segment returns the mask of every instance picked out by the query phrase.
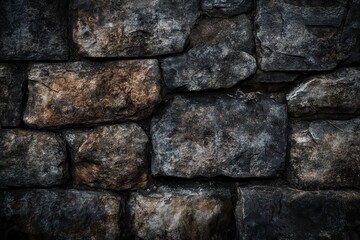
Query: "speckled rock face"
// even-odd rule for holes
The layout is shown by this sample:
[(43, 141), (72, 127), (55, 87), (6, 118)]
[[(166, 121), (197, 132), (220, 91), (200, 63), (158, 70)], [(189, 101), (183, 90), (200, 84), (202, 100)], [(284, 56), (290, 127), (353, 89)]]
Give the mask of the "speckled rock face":
[(25, 78), (21, 71), (21, 67), (17, 67), (10, 65), (4, 64), (0, 64), (0, 126), (9, 126), (13, 127), (19, 125), (21, 120), (22, 106), (22, 86)]
[(341, 61), (350, 56), (356, 45), (356, 39), (360, 32), (360, 19), (358, 18), (360, 11), (360, 4), (358, 1), (336, 0), (318, 0), (314, 1), (290, 0), (259, 0), (257, 3), (257, 11), (255, 20), (256, 28), (257, 45), (260, 68), (264, 70), (274, 71), (281, 70), (287, 71), (312, 70), (326, 70), (333, 69)]
[(208, 89), (228, 88), (233, 86), (238, 82), (245, 79), (256, 72), (256, 60), (253, 56), (254, 48), (254, 43), (251, 24), (250, 20), (244, 14), (231, 19), (205, 18), (201, 20), (193, 31), (190, 39), (191, 49), (182, 55), (166, 58), (162, 63), (165, 84), (171, 89), (181, 89), (193, 91)]
[(293, 116), (297, 117), (305, 115), (340, 113), (354, 113), (360, 111), (360, 68), (343, 68), (329, 74), (316, 75), (298, 86), (287, 95), (289, 109), (289, 113)]
[(0, 5), (0, 59), (5, 60), (66, 60), (68, 57), (67, 33), (66, 26), (66, 1), (60, 0), (44, 0), (40, 1), (34, 0), (1, 0)]
[(36, 128), (63, 126), (68, 125), (83, 125), (104, 122), (127, 120), (136, 120), (144, 118), (151, 114), (155, 105), (161, 101), (160, 90), (160, 72), (157, 60), (131, 60), (129, 61), (123, 61), (100, 63), (81, 62), (69, 63), (39, 64), (33, 65), (29, 72), (29, 98), (25, 112), (24, 119), (25, 123)]
[(0, 134), (0, 187), (6, 187), (13, 186), (18, 187), (39, 186), (49, 186), (64, 183), (68, 176), (68, 168), (66, 162), (66, 149), (65, 142), (61, 140), (61, 138), (55, 134), (50, 132), (44, 132), (13, 129), (1, 129)]
[(208, 15), (214, 17), (228, 17), (240, 14), (249, 12), (252, 9), (253, 5), (253, 1), (251, 0), (202, 0), (201, 3), (201, 9)]
[(190, 239), (233, 239), (233, 230), (234, 226), (233, 211), (233, 206), (231, 200), (231, 193), (227, 190), (211, 190), (196, 188), (191, 189), (162, 187), (156, 191), (151, 193), (133, 193), (130, 198), (129, 203), (130, 212), (132, 217), (132, 231), (135, 236), (145, 240), (169, 239), (173, 240)]
[(97, 239), (112, 240), (118, 239), (119, 235), (118, 221), (121, 216), (121, 198), (115, 195), (104, 192), (81, 191), (71, 190), (38, 190), (6, 191), (0, 193), (0, 218), (1, 222), (0, 229), (1, 239), (19, 239), (52, 239), (56, 240), (79, 239)]
[(212, 177), (222, 175), (232, 177), (267, 177), (276, 175), (278, 170), (282, 170), (285, 159), (287, 118), (286, 105), (278, 103), (270, 98), (253, 95), (248, 96), (206, 97), (177, 97), (167, 106), (162, 115), (153, 118), (151, 129), (154, 153), (151, 168), (154, 175), (181, 177), (187, 178), (198, 177)]
[(118, 190), (144, 188), (147, 184), (147, 166), (146, 151), (149, 140), (144, 131), (136, 124), (123, 124), (115, 125), (103, 126), (91, 129), (81, 130), (65, 130), (63, 134), (69, 146), (73, 163), (74, 171), (73, 176), (76, 184), (84, 184), (93, 187)]
[(288, 165), (288, 180), (297, 186), (314, 187), (338, 187), (342, 186), (355, 187), (360, 187), (360, 119), (359, 118), (345, 121), (325, 120), (320, 120), (311, 122), (295, 123), (291, 125), (290, 146), (290, 157)]
[(73, 39), (78, 49), (80, 55), (90, 57), (128, 57), (151, 56), (174, 53), (183, 51), (186, 41), (195, 22), (199, 14), (197, 0), (160, 0), (154, 1), (132, 0), (105, 0), (101, 1), (93, 0), (85, 1), (79, 0), (75, 0), (72, 5), (72, 9), (75, 14), (73, 22)]
[(356, 239), (358, 235), (359, 231), (360, 210), (359, 206), (360, 198), (360, 193), (355, 191), (302, 191), (285, 188), (263, 187), (238, 188), (238, 201), (235, 214), (237, 223), (238, 235), (245, 240), (254, 240), (273, 239), (284, 240), (323, 239)]

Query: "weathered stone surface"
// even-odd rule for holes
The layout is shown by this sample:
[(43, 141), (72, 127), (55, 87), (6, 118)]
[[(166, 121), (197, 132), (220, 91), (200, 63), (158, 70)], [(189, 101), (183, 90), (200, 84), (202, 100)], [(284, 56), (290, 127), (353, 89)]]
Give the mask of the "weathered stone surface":
[(49, 186), (65, 182), (68, 175), (68, 168), (66, 162), (66, 149), (65, 142), (61, 140), (61, 138), (54, 133), (14, 129), (1, 129), (0, 134), (0, 187), (5, 187), (14, 186), (18, 187), (23, 186)]
[(0, 126), (18, 126), (21, 120), (22, 106), (22, 85), (25, 78), (21, 73), (20, 68), (22, 67), (17, 67), (10, 65), (4, 64), (0, 64)]
[(149, 193), (133, 193), (130, 198), (129, 202), (129, 206), (132, 219), (132, 230), (134, 234), (141, 239), (170, 239), (174, 240), (187, 239), (233, 239), (234, 220), (233, 217), (233, 206), (231, 200), (231, 193), (227, 190), (210, 190), (198, 188), (187, 189), (162, 187), (155, 192)]
[(360, 187), (360, 119), (353, 119), (344, 121), (326, 120), (320, 120), (309, 122), (299, 122), (291, 125), (290, 146), (290, 158), (288, 164), (288, 169), (287, 173), (289, 181), (298, 186), (302, 186), (315, 188), (344, 186), (353, 187)]
[(300, 191), (287, 188), (263, 187), (238, 188), (238, 201), (236, 209), (236, 217), (238, 234), (243, 240), (259, 240), (268, 239), (289, 240), (318, 239), (357, 239), (359, 236), (360, 204), (360, 193), (355, 191)]
[(72, 4), (72, 9), (75, 13), (73, 33), (73, 39), (78, 48), (79, 53), (83, 56), (92, 57), (128, 57), (151, 56), (174, 53), (183, 51), (187, 39), (196, 20), (199, 15), (198, 4), (198, 0), (188, 0), (184, 1), (170, 0), (147, 1), (139, 0), (103, 0), (103, 1), (91, 0), (87, 1), (77, 0)]
[(7, 191), (0, 193), (0, 235), (1, 239), (52, 239), (56, 240), (79, 239), (118, 239), (119, 235), (118, 221), (121, 216), (121, 198), (113, 194), (102, 192), (83, 191), (71, 190), (33, 190)]
[(312, 77), (298, 86), (287, 95), (289, 109), (289, 113), (293, 116), (298, 117), (304, 115), (312, 115), (318, 113), (322, 114), (341, 113), (354, 113), (360, 110), (360, 68), (345, 68), (335, 71), (334, 73), (318, 75)]
[(259, 58), (260, 69), (272, 71), (282, 70), (289, 71), (312, 70), (326, 70), (333, 69), (339, 62), (344, 60), (350, 56), (356, 44), (357, 37), (360, 33), (360, 18), (355, 14), (360, 13), (358, 0), (349, 1), (345, 0), (318, 0), (314, 1), (290, 0), (259, 0), (257, 3), (257, 13), (255, 21), (256, 26), (257, 46)]
[(24, 116), (25, 123), (31, 126), (38, 128), (71, 125), (83, 125), (104, 122), (120, 121), (125, 119), (136, 120), (147, 117), (151, 114), (155, 105), (161, 101), (160, 90), (160, 72), (157, 60), (132, 60), (128, 61), (121, 61), (101, 63), (79, 62), (72, 63), (38, 64), (33, 65), (29, 73), (29, 98)]
[(60, 0), (45, 0), (41, 1), (33, 0), (2, 0), (0, 3), (0, 59), (7, 60), (66, 60), (68, 57), (67, 33), (66, 26), (66, 1)]
[(91, 129), (81, 130), (65, 130), (63, 134), (69, 146), (73, 164), (74, 172), (73, 176), (76, 184), (84, 184), (93, 187), (97, 187), (117, 190), (143, 188), (147, 186), (147, 166), (146, 151), (149, 140), (145, 132), (136, 124), (127, 124), (103, 126)]
[(248, 12), (252, 9), (253, 5), (253, 1), (251, 0), (202, 0), (201, 4), (201, 8), (204, 12), (210, 16), (215, 17), (228, 17)]
[(254, 51), (254, 47), (251, 22), (244, 14), (231, 19), (205, 18), (201, 20), (193, 31), (190, 40), (191, 46), (190, 50), (181, 55), (167, 58), (161, 63), (164, 76), (164, 80), (169, 89), (173, 89), (180, 88), (192, 91), (208, 89), (227, 88), (234, 86), (238, 82), (245, 79), (256, 72), (256, 59), (251, 55)]
[(152, 174), (170, 176), (190, 178), (195, 177), (212, 177), (221, 175), (232, 177), (264, 177), (275, 176), (279, 170), (282, 170), (285, 159), (286, 145), (286, 135), (287, 121), (286, 106), (266, 97), (260, 97), (250, 93), (249, 96), (197, 97), (190, 98), (177, 96), (166, 108), (163, 114), (153, 119), (151, 129), (154, 154), (151, 166)]

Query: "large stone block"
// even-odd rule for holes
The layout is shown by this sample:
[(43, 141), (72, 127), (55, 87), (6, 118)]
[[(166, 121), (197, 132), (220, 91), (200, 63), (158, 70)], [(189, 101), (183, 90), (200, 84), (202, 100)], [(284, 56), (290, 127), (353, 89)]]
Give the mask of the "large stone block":
[(244, 15), (241, 15), (230, 19), (208, 18), (202, 19), (194, 29), (190, 38), (190, 50), (181, 55), (165, 58), (161, 65), (163, 70), (164, 80), (168, 88), (173, 89), (182, 89), (192, 91), (208, 89), (229, 88), (233, 86), (238, 82), (245, 79), (257, 71), (256, 60), (253, 56), (254, 50), (254, 42), (252, 32), (252, 25), (248, 17)]
[(317, 75), (312, 77), (295, 88), (287, 96), (289, 113), (293, 116), (297, 117), (305, 115), (341, 113), (355, 113), (360, 111), (360, 68), (342, 68), (344, 69), (339, 69), (332, 73)]
[(20, 187), (27, 187), (31, 186), (44, 187), (64, 183), (68, 176), (68, 166), (66, 162), (66, 146), (64, 141), (54, 133), (14, 129), (1, 129), (0, 134), (0, 187), (7, 187), (11, 186)]
[(44, 0), (40, 1), (34, 0), (2, 0), (0, 3), (0, 59), (5, 60), (66, 60), (68, 56), (66, 17), (66, 1), (60, 0)]
[(194, 188), (188, 189), (162, 187), (156, 191), (151, 193), (133, 193), (130, 198), (129, 203), (130, 212), (132, 220), (132, 231), (135, 236), (144, 239), (154, 240), (167, 239), (179, 240), (184, 239), (233, 239), (234, 231), (233, 207), (231, 199), (231, 193), (227, 190), (210, 190), (199, 188)]
[(136, 124), (127, 124), (103, 126), (91, 129), (65, 130), (63, 134), (68, 144), (72, 158), (74, 171), (73, 176), (76, 184), (84, 184), (93, 187), (118, 190), (142, 188), (146, 187), (147, 183), (147, 166), (146, 151), (149, 140), (145, 132)]
[(252, 8), (253, 6), (253, 1), (251, 0), (202, 0), (201, 3), (201, 9), (208, 15), (214, 17), (229, 17), (243, 13), (249, 12)]
[(183, 51), (188, 37), (195, 22), (199, 14), (197, 0), (184, 0), (186, 1), (170, 0), (147, 1), (139, 0), (102, 0), (104, 1), (90, 0), (86, 1), (80, 0), (75, 0), (72, 5), (72, 9), (75, 13), (73, 25), (73, 39), (78, 49), (80, 55), (88, 57), (129, 57), (152, 56), (175, 53)]
[(6, 191), (0, 193), (0, 239), (52, 239), (57, 240), (80, 239), (98, 239), (111, 240), (119, 239), (119, 228), (118, 223), (122, 214), (121, 211), (122, 207), (121, 198), (113, 194), (103, 192), (99, 192), (72, 190), (20, 190), (16, 191)]
[(344, 121), (326, 120), (320, 120), (309, 122), (299, 122), (291, 124), (290, 145), (290, 152), (287, 173), (289, 181), (298, 186), (315, 188), (334, 187), (360, 187), (360, 118)]
[(266, 239), (289, 240), (318, 239), (357, 239), (359, 235), (360, 207), (359, 209), (360, 197), (360, 193), (355, 191), (302, 191), (285, 188), (263, 187), (238, 188), (238, 201), (235, 214), (237, 223), (238, 235), (242, 240), (261, 240)]
[(348, 58), (355, 49), (357, 38), (360, 33), (360, 5), (358, 0), (318, 0), (314, 1), (292, 0), (259, 0), (257, 3), (257, 10), (255, 22), (256, 28), (257, 45), (260, 68), (264, 70), (275, 71), (326, 70), (333, 69), (340, 62)]
[(128, 61), (121, 61), (101, 63), (81, 62), (68, 63), (38, 64), (33, 65), (29, 72), (29, 97), (24, 116), (25, 123), (31, 126), (39, 128), (48, 127), (56, 127), (68, 125), (85, 125), (103, 122), (108, 122), (130, 120), (136, 120), (147, 117), (151, 114), (155, 105), (161, 101), (160, 90), (160, 80), (161, 76), (157, 60), (130, 60)]
[(287, 124), (287, 112), (285, 104), (281, 104), (270, 98), (250, 94), (246, 96), (228, 96), (216, 97), (212, 96), (202, 97), (177, 97), (167, 106), (162, 115), (155, 117), (152, 121), (151, 131), (154, 154), (151, 165), (152, 173), (157, 176), (169, 176), (189, 178), (196, 177), (213, 177), (221, 175), (231, 177), (266, 177), (275, 176), (279, 170), (283, 169), (285, 159), (287, 138), (286, 134)]
[(20, 124), (22, 111), (22, 96), (23, 98), (22, 90), (22, 86), (25, 79), (24, 74), (22, 70), (23, 66), (17, 66), (5, 64), (0, 64), (0, 126), (11, 127), (17, 126)]

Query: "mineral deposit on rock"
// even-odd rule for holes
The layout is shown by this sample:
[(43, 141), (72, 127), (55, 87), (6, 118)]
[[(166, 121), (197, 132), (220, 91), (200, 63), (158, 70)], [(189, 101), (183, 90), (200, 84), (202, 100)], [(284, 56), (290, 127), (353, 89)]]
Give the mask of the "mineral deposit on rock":
[(79, 239), (97, 239), (112, 240), (119, 239), (119, 229), (118, 222), (121, 215), (121, 198), (113, 194), (102, 192), (83, 191), (71, 190), (36, 190), (6, 191), (0, 193), (0, 218), (1, 220), (0, 239), (51, 239), (56, 240)]
[(257, 11), (255, 20), (257, 44), (260, 68), (264, 70), (275, 71), (327, 70), (332, 69), (341, 61), (349, 57), (355, 48), (357, 37), (360, 34), (359, 1), (335, 0), (318, 0), (314, 1), (290, 0), (259, 0), (257, 3)]
[(201, 9), (208, 15), (214, 17), (228, 17), (248, 12), (252, 9), (253, 5), (253, 1), (251, 0), (202, 0), (201, 5)]
[(56, 63), (50, 64), (36, 64), (32, 66), (29, 72), (29, 98), (24, 116), (25, 123), (31, 126), (39, 128), (48, 127), (56, 127), (68, 125), (82, 125), (106, 122), (129, 120), (136, 120), (147, 117), (151, 114), (155, 105), (161, 101), (160, 88), (160, 72), (157, 60), (129, 60), (129, 61), (103, 62), (92, 63), (90, 62)]
[(314, 76), (298, 86), (287, 95), (289, 109), (289, 113), (293, 116), (298, 117), (304, 115), (322, 114), (341, 113), (354, 113), (360, 111), (360, 68), (345, 68), (334, 71), (336, 72)]
[(127, 124), (103, 126), (84, 130), (65, 130), (63, 134), (69, 146), (74, 168), (74, 179), (77, 184), (84, 184), (93, 187), (118, 190), (144, 188), (147, 184), (147, 166), (146, 151), (149, 140), (144, 131), (136, 124)]
[(64, 183), (68, 175), (68, 167), (66, 163), (66, 149), (65, 142), (58, 136), (54, 133), (14, 129), (2, 129), (0, 132), (0, 187), (7, 187), (12, 186), (19, 187), (30, 186), (34, 187), (39, 186), (49, 186)]
[(262, 187), (257, 186), (248, 188), (238, 188), (238, 201), (235, 214), (237, 223), (238, 235), (245, 240), (254, 240), (273, 239), (284, 240), (323, 239), (356, 239), (358, 235), (358, 224), (360, 220), (360, 210), (359, 206), (360, 198), (360, 193), (355, 191), (301, 191), (288, 188)]
[(198, 8), (198, 0), (192, 0), (181, 1), (169, 0), (146, 1), (142, 0), (104, 0), (100, 1), (96, 0), (75, 0), (72, 5), (72, 9), (75, 13), (73, 24), (73, 39), (77, 47), (80, 54), (87, 57), (129, 57), (152, 56), (174, 53), (183, 51), (190, 32), (200, 14)]
[(212, 177), (222, 175), (232, 177), (266, 177), (275, 176), (279, 170), (282, 170), (285, 159), (287, 137), (286, 136), (287, 121), (286, 106), (266, 97), (257, 96), (253, 93), (247, 96), (199, 97), (183, 97), (177, 96), (166, 108), (162, 114), (153, 119), (151, 129), (154, 154), (151, 167), (153, 175), (160, 176), (169, 176), (190, 178), (195, 177)]
[(66, 1), (62, 0), (0, 0), (0, 59), (5, 60), (66, 60), (68, 56), (66, 17)]
[(360, 118), (342, 121), (328, 120), (320, 120), (309, 122), (298, 122), (291, 125), (290, 144), (291, 145), (287, 172), (289, 181), (298, 186), (315, 188), (332, 187), (360, 187)]
[(233, 223), (234, 225), (233, 213), (234, 209), (231, 200), (231, 195), (229, 191), (225, 189), (221, 190), (210, 190), (198, 188), (188, 189), (162, 187), (156, 191), (151, 193), (133, 193), (130, 198), (129, 202), (129, 206), (132, 219), (132, 230), (135, 236), (141, 239), (157, 240), (164, 239), (180, 240), (183, 239), (233, 239)]
[(190, 50), (181, 55), (166, 58), (162, 63), (162, 67), (164, 76), (164, 80), (168, 88), (173, 89), (178, 88), (191, 91), (209, 89), (228, 88), (233, 86), (238, 82), (245, 79), (256, 72), (256, 59), (253, 57), (254, 53), (254, 43), (251, 23), (248, 17), (244, 15), (241, 15), (230, 19), (206, 18), (201, 20), (193, 31), (190, 40), (191, 46)]

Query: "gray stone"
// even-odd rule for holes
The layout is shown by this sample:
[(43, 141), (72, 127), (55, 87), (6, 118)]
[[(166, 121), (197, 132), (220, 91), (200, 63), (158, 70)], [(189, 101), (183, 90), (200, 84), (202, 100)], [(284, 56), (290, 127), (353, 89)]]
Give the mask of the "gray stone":
[(202, 0), (201, 5), (201, 9), (208, 15), (214, 17), (228, 17), (240, 14), (249, 12), (252, 9), (253, 5), (253, 1), (251, 0)]
[(167, 239), (177, 240), (186, 239), (233, 239), (234, 222), (233, 215), (234, 210), (231, 199), (231, 193), (227, 190), (211, 190), (199, 188), (192, 188), (190, 189), (162, 187), (156, 191), (151, 193), (133, 193), (130, 198), (129, 203), (130, 212), (132, 220), (132, 230), (135, 236), (141, 239), (157, 240), (155, 239)]
[(160, 80), (161, 76), (157, 60), (130, 60), (126, 61), (106, 62), (77, 62), (45, 64), (36, 64), (31, 67), (29, 74), (29, 97), (24, 116), (25, 123), (31, 126), (39, 128), (50, 127), (56, 127), (70, 125), (85, 125), (103, 122), (108, 122), (130, 120), (137, 120), (148, 117), (152, 112), (156, 104), (161, 101), (160, 88)]
[(183, 51), (190, 32), (200, 14), (198, 8), (198, 0), (192, 0), (181, 1), (173, 0), (160, 0), (154, 1), (132, 0), (102, 0), (104, 1), (90, 0), (86, 1), (80, 0), (75, 0), (72, 5), (72, 10), (74, 13), (73, 39), (78, 49), (80, 55), (88, 57), (130, 57), (153, 56), (165, 54), (169, 54)]
[(17, 126), (20, 124), (22, 111), (22, 96), (23, 98), (22, 90), (22, 86), (25, 79), (25, 76), (22, 74), (21, 67), (17, 67), (13, 65), (0, 64), (0, 126), (11, 127)]
[(0, 187), (6, 187), (13, 186), (18, 187), (41, 186), (49, 186), (64, 183), (68, 176), (68, 167), (66, 161), (66, 149), (65, 142), (61, 140), (61, 138), (54, 133), (14, 129), (1, 129), (0, 134)]
[(258, 58), (261, 69), (271, 71), (329, 70), (335, 68), (337, 64), (350, 56), (355, 47), (358, 36), (360, 32), (360, 18), (355, 14), (359, 13), (359, 1), (335, 0), (318, 0), (314, 1), (292, 0), (259, 0), (257, 3), (257, 12), (255, 21), (256, 27), (257, 47), (259, 58)]
[(254, 43), (251, 22), (244, 14), (230, 19), (206, 18), (201, 20), (193, 31), (190, 38), (191, 48), (184, 54), (167, 58), (162, 62), (162, 66), (165, 84), (171, 89), (176, 89), (178, 88), (193, 91), (208, 89), (229, 88), (233, 86), (238, 82), (245, 79), (256, 72), (256, 59), (251, 55), (254, 51)]
[(345, 68), (343, 69), (339, 69), (332, 73), (317, 75), (312, 77), (298, 86), (287, 95), (289, 109), (289, 113), (293, 116), (297, 117), (305, 115), (341, 113), (355, 113), (360, 111), (360, 69), (356, 68)]
[(67, 30), (66, 23), (66, 1), (60, 0), (44, 0), (40, 1), (34, 0), (1, 0), (0, 5), (0, 59), (5, 60), (66, 60), (68, 56)]
[(196, 177), (213, 177), (217, 176), (240, 177), (268, 177), (277, 175), (278, 171), (283, 169), (286, 150), (286, 136), (287, 120), (286, 105), (278, 103), (272, 99), (251, 94), (244, 96), (231, 95), (218, 97), (214, 96), (200, 97), (177, 97), (167, 106), (162, 115), (153, 118), (151, 126), (152, 142), (154, 153), (151, 165), (152, 173), (156, 176), (169, 176), (189, 178)]
[(359, 209), (360, 197), (359, 191), (301, 191), (288, 188), (280, 188), (265, 186), (256, 186), (248, 188), (238, 188), (238, 201), (235, 214), (237, 223), (238, 235), (244, 240), (261, 240), (266, 239), (289, 240), (318, 239), (358, 239), (359, 235), (360, 207)]
[(102, 239), (106, 240), (119, 239), (119, 229), (118, 222), (122, 214), (121, 211), (122, 207), (121, 198), (111, 193), (73, 190), (29, 190), (7, 191), (0, 193), (0, 239), (52, 239), (57, 240), (80, 239)]
[(287, 173), (289, 181), (297, 186), (304, 187), (318, 188), (331, 187), (360, 187), (360, 118), (344, 121), (324, 120), (313, 121), (311, 122), (295, 123), (291, 125), (290, 146), (291, 144)]
[(73, 162), (72, 166), (74, 170), (73, 176), (76, 184), (84, 184), (93, 187), (118, 190), (144, 188), (147, 184), (147, 166), (146, 151), (149, 140), (145, 132), (136, 123), (127, 124), (103, 126), (91, 129), (71, 130), (64, 131), (63, 134), (68, 144)]

